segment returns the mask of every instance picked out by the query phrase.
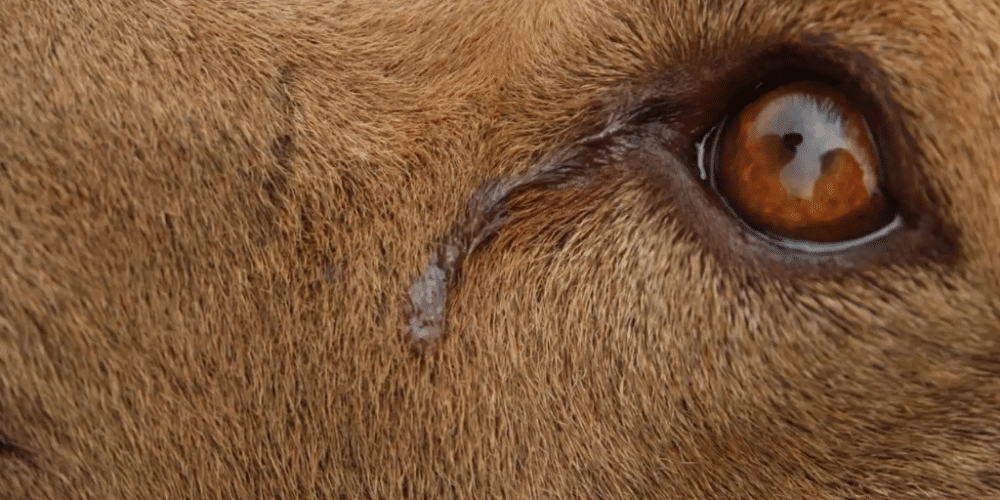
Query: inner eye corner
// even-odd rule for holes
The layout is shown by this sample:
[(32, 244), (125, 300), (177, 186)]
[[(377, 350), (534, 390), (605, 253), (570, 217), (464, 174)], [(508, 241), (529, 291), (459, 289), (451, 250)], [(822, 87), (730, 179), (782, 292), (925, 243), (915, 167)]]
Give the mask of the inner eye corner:
[(838, 252), (869, 244), (888, 236), (902, 226), (902, 220), (887, 181), (891, 175), (880, 142), (878, 117), (857, 85), (811, 71), (790, 71), (786, 68), (772, 74), (764, 75), (734, 93), (718, 120), (707, 128), (695, 142), (695, 157), (699, 178), (710, 188), (745, 231), (780, 249), (813, 254)]

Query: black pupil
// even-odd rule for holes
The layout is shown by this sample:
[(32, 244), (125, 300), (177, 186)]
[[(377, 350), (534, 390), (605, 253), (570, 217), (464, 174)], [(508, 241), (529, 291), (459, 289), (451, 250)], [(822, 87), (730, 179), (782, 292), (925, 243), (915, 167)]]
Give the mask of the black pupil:
[(785, 148), (794, 153), (796, 150), (797, 146), (801, 144), (803, 140), (803, 136), (801, 134), (794, 132), (783, 135), (782, 141)]

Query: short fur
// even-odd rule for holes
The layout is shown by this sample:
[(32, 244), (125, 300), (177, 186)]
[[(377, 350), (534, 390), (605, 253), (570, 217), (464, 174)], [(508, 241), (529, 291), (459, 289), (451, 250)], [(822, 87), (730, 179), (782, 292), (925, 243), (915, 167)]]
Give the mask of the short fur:
[[(1000, 8), (982, 0), (489, 1), (419, 0), (130, 2), (0, 1), (0, 498), (977, 498), (1000, 497)], [(939, 221), (896, 245), (920, 258), (868, 258), (877, 248), (822, 265), (785, 262), (739, 241), (738, 226), (697, 208), (711, 203), (683, 171), (680, 147), (652, 139), (712, 100), (695, 92), (721, 68), (736, 67), (756, 48), (782, 44), (842, 51), (869, 62), (896, 108), (888, 113), (910, 141), (900, 185), (922, 194), (911, 215)], [(581, 139), (598, 133), (661, 87), (680, 96), (665, 123), (635, 125), (619, 155), (581, 158), (591, 176), (573, 186), (538, 186), (511, 194), (503, 226), (469, 255), (449, 286), (446, 333), (421, 350), (408, 337), (409, 289), (484, 181), (522, 174)]]

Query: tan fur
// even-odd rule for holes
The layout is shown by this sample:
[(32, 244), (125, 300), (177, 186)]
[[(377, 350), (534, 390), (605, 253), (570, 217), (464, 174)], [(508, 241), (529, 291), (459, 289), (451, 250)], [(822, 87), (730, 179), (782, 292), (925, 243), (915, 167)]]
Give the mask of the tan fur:
[[(978, 498), (1000, 495), (1000, 5), (977, 0), (661, 1), (329, 1), (95, 2), (3, 0), (0, 17), (0, 498)], [(890, 262), (786, 275), (711, 246), (669, 187), (652, 188), (648, 177), (604, 174), (579, 187), (524, 190), (512, 198), (507, 225), (469, 257), (449, 293), (446, 335), (420, 351), (407, 341), (407, 291), (475, 191), (488, 179), (518, 174), (610, 122), (618, 98), (681, 67), (693, 75), (754, 45), (814, 39), (868, 58), (881, 70), (919, 154), (910, 167), (937, 197), (933, 208), (955, 233), (954, 258)]]

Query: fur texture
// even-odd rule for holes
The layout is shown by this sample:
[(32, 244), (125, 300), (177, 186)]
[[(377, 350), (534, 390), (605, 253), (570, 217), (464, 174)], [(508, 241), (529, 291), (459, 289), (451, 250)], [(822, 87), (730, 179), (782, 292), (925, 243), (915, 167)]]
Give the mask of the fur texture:
[[(0, 498), (985, 498), (1000, 494), (1000, 5), (979, 0), (495, 1), (414, 0), (152, 1), (0, 1)], [(902, 188), (915, 190), (909, 218), (938, 221), (889, 247), (826, 261), (785, 261), (740, 240), (738, 227), (707, 210), (670, 128), (712, 103), (697, 91), (722, 68), (736, 67), (756, 48), (778, 44), (824, 46), (867, 60), (893, 104), (886, 113), (911, 141), (898, 166)], [(510, 194), (502, 227), (469, 254), (448, 288), (445, 335), (420, 350), (409, 344), (409, 289), (483, 183), (521, 174), (630, 115), (649, 96), (673, 93), (673, 106), (661, 125), (638, 125), (577, 159), (585, 176), (576, 184), (522, 189)]]

